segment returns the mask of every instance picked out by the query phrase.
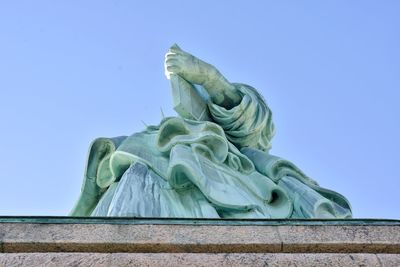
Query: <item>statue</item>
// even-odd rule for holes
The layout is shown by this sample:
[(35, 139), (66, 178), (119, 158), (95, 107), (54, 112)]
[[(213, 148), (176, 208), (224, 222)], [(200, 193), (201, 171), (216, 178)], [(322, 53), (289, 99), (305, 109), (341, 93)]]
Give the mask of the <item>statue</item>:
[(274, 130), (271, 111), (261, 95), (252, 87), (244, 84), (230, 83), (215, 67), (180, 49), (177, 45), (172, 45), (165, 57), (165, 74), (171, 81), (175, 109), (180, 116), (164, 118), (159, 125), (146, 127), (143, 131), (132, 135), (112, 138), (98, 138), (90, 146), (83, 184), (80, 197), (70, 215), (75, 216), (112, 216), (202, 218), (351, 218), (351, 206), (346, 198), (335, 192), (321, 187), (292, 163), (269, 153)]

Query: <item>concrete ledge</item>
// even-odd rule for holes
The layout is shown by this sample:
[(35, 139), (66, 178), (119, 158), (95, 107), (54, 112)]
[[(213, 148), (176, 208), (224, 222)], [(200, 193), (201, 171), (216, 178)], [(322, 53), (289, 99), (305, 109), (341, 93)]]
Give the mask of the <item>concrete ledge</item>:
[(233, 266), (251, 265), (302, 266), (400, 266), (400, 222), (393, 220), (347, 220), (343, 221), (327, 220), (205, 220), (114, 218), (28, 217), (0, 217), (0, 266), (58, 266), (62, 265), (77, 266), (151, 266), (156, 265), (171, 266), (188, 265), (201, 266), (210, 265)]
[(42, 222), (12, 222), (0, 221), (0, 252), (6, 253), (41, 252), (76, 252), (109, 253), (129, 252), (142, 253), (271, 253), (400, 253), (400, 224), (395, 221), (385, 224), (380, 223), (376, 224), (372, 223), (356, 224), (351, 225), (344, 222), (338, 224), (292, 225), (289, 220), (287, 225), (281, 223), (277, 225), (268, 225), (271, 220), (263, 220), (266, 225), (254, 224), (249, 220), (246, 225), (216, 225), (168, 224), (171, 220), (165, 220), (163, 224), (151, 224), (151, 219), (145, 219), (147, 224), (118, 224), (92, 223), (62, 223), (62, 221), (52, 222), (50, 217)]
[(304, 266), (364, 266), (400, 266), (400, 256), (393, 254), (327, 254), (323, 253), (315, 254), (289, 254), (285, 253), (275, 254), (251, 253), (214, 254), (210, 253), (135, 253), (117, 253), (113, 254), (103, 253), (30, 253), (16, 254), (13, 253), (9, 254), (0, 254), (0, 266), (52, 266), (56, 267), (63, 266), (165, 266), (237, 266), (295, 266), (299, 267)]

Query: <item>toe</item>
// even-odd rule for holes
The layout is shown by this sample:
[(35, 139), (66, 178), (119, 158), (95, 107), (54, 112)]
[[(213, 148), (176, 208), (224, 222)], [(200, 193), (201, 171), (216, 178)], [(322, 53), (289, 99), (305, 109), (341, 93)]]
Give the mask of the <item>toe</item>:
[(172, 53), (170, 54), (166, 54), (165, 56), (165, 60), (174, 60), (175, 58), (175, 60), (179, 58), (180, 57), (176, 54)]
[(168, 66), (178, 66), (180, 62), (176, 59), (168, 59), (165, 61), (165, 65)]
[(168, 53), (172, 53), (180, 55), (185, 54), (185, 52), (183, 50), (179, 49), (174, 49), (170, 48), (167, 53), (168, 55)]
[(166, 66), (166, 70), (171, 73), (179, 73), (180, 71), (180, 67), (174, 65), (172, 66)]
[(165, 57), (176, 56), (177, 54), (177, 53), (169, 51), (165, 54)]

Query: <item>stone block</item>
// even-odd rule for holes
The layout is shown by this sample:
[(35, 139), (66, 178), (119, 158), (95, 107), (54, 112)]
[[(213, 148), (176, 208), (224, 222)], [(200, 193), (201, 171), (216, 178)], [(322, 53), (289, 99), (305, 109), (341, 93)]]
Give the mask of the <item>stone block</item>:
[(73, 218), (69, 217), (45, 218), (0, 218), (0, 266), (222, 266), (400, 266), (400, 221), (360, 220), (328, 220), (324, 221), (310, 220), (234, 220), (123, 218)]

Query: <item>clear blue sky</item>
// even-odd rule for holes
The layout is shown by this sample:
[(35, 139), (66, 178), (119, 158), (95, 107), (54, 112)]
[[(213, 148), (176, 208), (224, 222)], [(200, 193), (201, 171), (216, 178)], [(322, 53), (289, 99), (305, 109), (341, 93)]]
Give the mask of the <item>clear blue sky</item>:
[(78, 199), (89, 142), (96, 138), (131, 134), (144, 128), (140, 120), (152, 125), (160, 122), (160, 106), (167, 115), (173, 115), (171, 91), (163, 72), (163, 57), (169, 46), (176, 42), (184, 49), (217, 66), (230, 81), (250, 84), (260, 90), (273, 110), (277, 131), (271, 152), (292, 161), (323, 186), (340, 192), (351, 201), (355, 217), (400, 218), (400, 133), (400, 1), (174, 1), (1, 1), (0, 6), (0, 145), (2, 149), (0, 156), (0, 215), (66, 215)]

